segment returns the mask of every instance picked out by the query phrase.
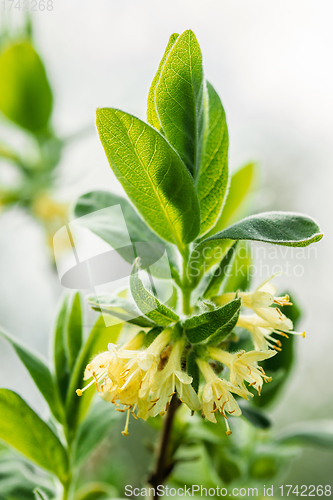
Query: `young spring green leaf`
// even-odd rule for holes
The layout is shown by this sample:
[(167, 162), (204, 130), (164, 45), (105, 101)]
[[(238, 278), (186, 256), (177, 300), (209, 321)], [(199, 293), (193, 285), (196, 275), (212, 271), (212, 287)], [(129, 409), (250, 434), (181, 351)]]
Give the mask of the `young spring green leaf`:
[(92, 405), (91, 409), (86, 417), (83, 421), (78, 430), (78, 434), (76, 439), (75, 456), (75, 464), (78, 465), (85, 461), (94, 450), (109, 433), (112, 427), (118, 423), (122, 413), (117, 412), (108, 404), (101, 400), (97, 399), (96, 403)]
[(132, 302), (127, 299), (117, 296), (110, 296), (105, 294), (101, 295), (86, 297), (89, 303), (94, 310), (99, 311), (104, 314), (108, 314), (113, 317), (121, 319), (126, 322), (134, 324), (143, 328), (150, 328), (154, 326), (154, 322), (151, 321), (143, 316), (140, 311), (136, 306), (134, 302)]
[(222, 260), (220, 264), (212, 276), (207, 286), (203, 295), (204, 298), (210, 298), (214, 296), (219, 295), (219, 291), (222, 283), (226, 277), (228, 271), (232, 265), (233, 259), (235, 258), (236, 250), (233, 245), (228, 251)]
[(187, 372), (192, 378), (192, 385), (196, 393), (198, 393), (200, 377), (199, 370), (198, 366), (196, 362), (196, 353), (192, 350), (191, 350), (188, 355), (187, 360)]
[(57, 437), (47, 425), (27, 404), (19, 395), (7, 389), (0, 389), (0, 439), (39, 466), (56, 475), (62, 482), (66, 481), (68, 473), (68, 461), (67, 454), (63, 446)]
[(234, 241), (230, 240), (205, 240), (204, 242), (199, 244), (192, 250), (187, 267), (187, 277), (194, 287), (199, 283), (203, 275), (209, 272), (212, 267), (221, 263), (222, 260), (230, 249), (234, 244)]
[(82, 344), (83, 324), (82, 313), (81, 296), (79, 292), (78, 292), (73, 296), (71, 304), (69, 307), (67, 322), (65, 332), (65, 336), (66, 344), (68, 355), (68, 364), (70, 371), (72, 370), (79, 352), (81, 348)]
[(240, 310), (241, 304), (241, 299), (235, 299), (219, 308), (190, 318), (184, 321), (182, 325), (186, 332), (187, 337), (190, 342), (195, 344), (207, 340), (211, 344), (216, 344), (220, 342), (229, 334), (236, 324)]
[(287, 445), (309, 446), (323, 448), (330, 450), (333, 450), (333, 420), (318, 420), (311, 422), (298, 422), (296, 426), (295, 425), (291, 426), (283, 431), (277, 440), (279, 444)]
[(59, 422), (64, 422), (64, 412), (57, 386), (55, 384), (50, 371), (45, 362), (41, 358), (40, 356), (33, 352), (2, 329), (0, 331), (0, 336), (8, 342), (14, 349), (19, 358), (26, 368), (41, 394), (47, 403), (52, 413)]
[(192, 30), (187, 30), (178, 37), (165, 60), (155, 92), (155, 101), (157, 113), (162, 129), (168, 141), (178, 153), (191, 174), (195, 177), (200, 165), (205, 122), (204, 101), (204, 94), (205, 84), (202, 63), (202, 56), (199, 44)]
[(211, 84), (207, 82), (208, 102), (208, 117), (207, 130), (205, 134), (204, 147), (196, 183), (197, 192), (200, 204), (200, 212), (201, 220), (200, 235), (207, 233), (215, 224), (220, 214), (226, 196), (229, 178), (228, 173), (228, 147), (229, 143), (228, 132), (225, 113), (222, 104), (218, 95)]
[(35, 50), (29, 42), (23, 42), (19, 43), (15, 43), (5, 46), (0, 55), (0, 72), (1, 76), (0, 85), (0, 111), (12, 121), (22, 127), (34, 133), (39, 132), (46, 128), (50, 118), (52, 107), (52, 93), (47, 78), (43, 64)]
[[(132, 247), (129, 247), (128, 235), (129, 233), (131, 243), (146, 242), (150, 243), (149, 250), (150, 259), (154, 262), (160, 260), (160, 253), (155, 249), (154, 244), (162, 245), (166, 248), (170, 265), (173, 273), (178, 273), (174, 246), (169, 244), (164, 241), (145, 224), (133, 207), (125, 198), (107, 191), (94, 191), (81, 196), (78, 200), (74, 208), (74, 215), (79, 218), (83, 217), (80, 222), (105, 241), (121, 255), (125, 261), (133, 264), (135, 256)], [(122, 213), (126, 223), (124, 228), (123, 219), (117, 219), (118, 211), (113, 212), (111, 224), (110, 218), (110, 214), (103, 209), (116, 205), (120, 205)], [(159, 277), (163, 278), (170, 275), (170, 271), (164, 269), (162, 263), (160, 267), (153, 266), (152, 272)], [(89, 217), (84, 217), (89, 213)]]
[(121, 111), (107, 108), (97, 110), (97, 126), (102, 144), (110, 164), (116, 176), (121, 183), (130, 199), (144, 219), (155, 232), (165, 240), (177, 245), (180, 251), (184, 253), (184, 246), (194, 240), (200, 229), (200, 213), (199, 204), (192, 179), (179, 157), (163, 137), (154, 129), (137, 118)]
[(242, 291), (246, 291), (249, 289), (251, 281), (251, 263), (252, 265), (251, 250), (247, 241), (238, 241), (234, 248), (235, 252), (233, 261), (226, 277), (225, 278), (217, 295), (224, 293), (230, 293), (236, 290)]
[(162, 69), (169, 54), (171, 49), (175, 43), (179, 35), (175, 33), (170, 36), (169, 41), (162, 59), (160, 63), (156, 74), (153, 80), (149, 91), (147, 105), (147, 122), (157, 129), (157, 130), (161, 131), (161, 125), (156, 111), (155, 96), (156, 88), (159, 81)]
[(207, 243), (210, 241), (221, 241), (225, 239), (236, 240), (249, 240), (265, 242), (284, 246), (303, 247), (320, 240), (323, 236), (317, 224), (312, 218), (299, 214), (287, 212), (266, 212), (259, 214), (250, 216), (238, 222), (216, 234), (204, 240), (201, 244)]
[(160, 302), (157, 298), (146, 289), (139, 276), (139, 264), (137, 260), (134, 264), (130, 278), (130, 288), (132, 296), (138, 307), (149, 319), (162, 326), (166, 326), (179, 320), (179, 316), (166, 306)]
[(65, 349), (65, 334), (68, 303), (69, 298), (67, 294), (63, 297), (55, 322), (53, 337), (53, 355), (56, 379), (62, 399), (65, 400), (68, 386), (69, 377), (69, 373), (66, 350)]
[(122, 324), (118, 324), (110, 327), (106, 327), (102, 315), (96, 322), (76, 361), (71, 377), (68, 392), (66, 403), (66, 410), (68, 426), (72, 431), (74, 435), (79, 422), (83, 419), (90, 405), (92, 398), (96, 391), (95, 387), (91, 387), (85, 391), (83, 396), (79, 397), (76, 393), (76, 389), (82, 388), (84, 384), (84, 372), (87, 365), (92, 358), (101, 352), (106, 350), (109, 342), (115, 343), (122, 328)]
[(239, 169), (231, 175), (230, 183), (226, 200), (221, 214), (216, 224), (205, 236), (212, 236), (223, 229), (227, 227), (246, 215), (246, 211), (249, 201), (257, 183), (258, 173), (258, 166), (254, 163), (249, 163)]

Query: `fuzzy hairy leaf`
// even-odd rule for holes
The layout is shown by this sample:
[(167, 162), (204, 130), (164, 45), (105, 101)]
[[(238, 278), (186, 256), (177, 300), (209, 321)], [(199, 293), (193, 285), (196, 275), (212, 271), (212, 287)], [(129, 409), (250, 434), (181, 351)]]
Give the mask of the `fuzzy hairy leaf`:
[(201, 219), (200, 236), (206, 233), (213, 227), (221, 212), (226, 196), (229, 178), (228, 173), (228, 148), (229, 142), (227, 125), (225, 113), (220, 99), (218, 95), (211, 84), (207, 81), (208, 103), (208, 118), (207, 129), (205, 136), (203, 153), (199, 170), (196, 182), (196, 186), (200, 205), (200, 215)]
[(198, 343), (206, 340), (210, 344), (216, 344), (220, 342), (229, 334), (236, 324), (241, 306), (241, 299), (235, 299), (219, 308), (190, 318), (184, 321), (182, 325), (186, 332), (188, 340), (192, 343)]
[(146, 289), (139, 276), (139, 264), (136, 260), (130, 278), (130, 288), (132, 296), (138, 307), (149, 319), (162, 326), (166, 326), (179, 320), (179, 316), (166, 306), (160, 302), (157, 298)]
[(51, 372), (46, 364), (39, 355), (33, 352), (2, 329), (0, 331), (0, 336), (8, 342), (14, 349), (23, 364), (26, 368), (41, 394), (47, 403), (52, 413), (59, 422), (63, 422), (64, 418), (64, 412), (57, 387), (53, 379)]
[(44, 67), (38, 55), (32, 45), (28, 41), (6, 45), (0, 55), (0, 74), (2, 75), (0, 81), (0, 111), (16, 124), (32, 132), (39, 132), (47, 127), (50, 117), (52, 109), (52, 93), (47, 78)]
[[(103, 314), (107, 314), (144, 328), (154, 327), (154, 322), (153, 322), (141, 315), (140, 310), (136, 307), (135, 303), (130, 301), (127, 299), (116, 296), (109, 296), (107, 294), (87, 297), (88, 302), (94, 310), (102, 312)], [(132, 318), (134, 314), (136, 317)]]
[(221, 241), (226, 239), (235, 240), (250, 240), (276, 244), (284, 246), (303, 247), (320, 240), (323, 236), (317, 224), (312, 218), (299, 214), (287, 212), (266, 212), (250, 216), (238, 222), (216, 234), (204, 240), (200, 245), (213, 241)]
[(163, 131), (168, 141), (178, 153), (191, 174), (195, 177), (200, 165), (204, 132), (205, 113), (204, 108), (204, 94), (205, 84), (202, 63), (202, 56), (199, 44), (192, 30), (187, 30), (179, 36), (169, 52), (162, 69), (155, 93), (155, 99), (157, 114)]
[(196, 361), (196, 353), (192, 350), (191, 350), (188, 355), (187, 360), (187, 373), (193, 378), (191, 386), (192, 385), (196, 393), (198, 393), (200, 377), (199, 369), (197, 364)]
[(226, 277), (227, 272), (230, 268), (232, 264), (234, 257), (235, 259), (236, 250), (233, 245), (228, 251), (222, 260), (220, 264), (212, 276), (204, 292), (203, 297), (210, 298), (214, 296), (219, 295), (219, 291), (222, 283)]
[(162, 59), (160, 63), (156, 74), (153, 80), (149, 91), (147, 105), (147, 122), (157, 129), (157, 130), (161, 131), (161, 125), (156, 111), (155, 96), (156, 88), (158, 84), (163, 67), (172, 47), (177, 39), (179, 35), (175, 33), (170, 36), (169, 41)]
[[(76, 217), (81, 218), (78, 222), (89, 229), (105, 241), (121, 255), (126, 262), (133, 264), (135, 257), (133, 249), (129, 244), (128, 234), (132, 243), (145, 242), (149, 243), (149, 256), (151, 261), (155, 262), (160, 259), (160, 246), (162, 245), (166, 248), (168, 257), (172, 272), (178, 274), (175, 251), (175, 247), (167, 243), (163, 240), (147, 226), (130, 203), (123, 197), (107, 191), (94, 191), (85, 194), (78, 199), (74, 208), (74, 213)], [(158, 268), (155, 264), (152, 270), (153, 274), (163, 279), (165, 276), (169, 277), (170, 273), (169, 269), (164, 269), (162, 262)], [(120, 204), (122, 216), (125, 220), (126, 225), (124, 228), (123, 218), (118, 218), (118, 211), (112, 212), (112, 220), (110, 220), (110, 213), (103, 209)], [(157, 244), (155, 249), (154, 243)], [(87, 215), (90, 217), (83, 217)]]
[(66, 481), (68, 472), (68, 461), (67, 454), (63, 446), (57, 437), (47, 425), (27, 404), (21, 397), (14, 392), (7, 389), (0, 389), (0, 439), (10, 446), (14, 448), (32, 462), (56, 475), (62, 482)]
[(163, 136), (154, 129), (137, 118), (119, 110), (106, 108), (97, 110), (97, 126), (102, 144), (110, 164), (116, 176), (122, 185), (130, 199), (149, 226), (165, 240), (177, 245), (180, 251), (184, 253), (184, 246), (194, 240), (199, 231), (200, 219), (200, 213), (199, 204), (192, 179), (185, 166)]

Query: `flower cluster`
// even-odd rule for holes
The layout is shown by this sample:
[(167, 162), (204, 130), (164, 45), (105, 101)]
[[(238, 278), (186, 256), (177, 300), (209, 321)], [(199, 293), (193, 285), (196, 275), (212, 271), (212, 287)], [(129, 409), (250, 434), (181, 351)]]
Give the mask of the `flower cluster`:
[(87, 366), (85, 373), (85, 379), (93, 378), (85, 388), (76, 390), (79, 397), (91, 385), (95, 383), (98, 393), (106, 400), (116, 405), (119, 411), (127, 412), (127, 417), (124, 435), (128, 435), (128, 426), (130, 413), (136, 418), (141, 418), (145, 420), (150, 416), (162, 415), (167, 411), (172, 397), (176, 390), (181, 401), (185, 403), (191, 410), (198, 411), (201, 407), (198, 397), (191, 384), (193, 379), (181, 369), (181, 357), (185, 343), (185, 339), (178, 339), (170, 346), (170, 341), (173, 333), (171, 328), (167, 328), (152, 342), (148, 348), (143, 349), (144, 339), (144, 332), (140, 333), (133, 339), (120, 348), (113, 344), (109, 344), (108, 351), (100, 354)]
[[(266, 375), (263, 369), (258, 363), (274, 356), (281, 348), (281, 342), (272, 335), (276, 334), (287, 336), (286, 332), (295, 334), (292, 323), (274, 304), (282, 306), (291, 304), (288, 296), (276, 297), (274, 288), (266, 281), (251, 293), (238, 293), (244, 307), (252, 309), (253, 315), (239, 315), (237, 326), (245, 328), (252, 334), (255, 350), (232, 353), (218, 347), (204, 346), (196, 358), (196, 362), (205, 382), (197, 395), (192, 385), (193, 378), (184, 371), (182, 362), (185, 358), (187, 343), (185, 337), (178, 333), (171, 327), (164, 329), (148, 347), (144, 348), (145, 332), (140, 332), (131, 340), (121, 347), (109, 343), (108, 351), (100, 354), (87, 366), (84, 379), (92, 379), (85, 388), (76, 390), (79, 396), (94, 383), (101, 397), (117, 406), (118, 411), (127, 412), (126, 426), (122, 434), (127, 435), (130, 413), (136, 418), (145, 419), (159, 415), (164, 415), (174, 394), (193, 411), (200, 411), (211, 422), (216, 422), (215, 412), (219, 412), (225, 418), (227, 434), (231, 434), (226, 415), (241, 416), (241, 411), (233, 394), (247, 400), (254, 395), (245, 384), (261, 393), (263, 382), (270, 382), (271, 378)], [(213, 371), (212, 364), (218, 362), (228, 368), (229, 380), (221, 378)], [(216, 304), (224, 304), (235, 298), (236, 293), (220, 295), (214, 298)]]

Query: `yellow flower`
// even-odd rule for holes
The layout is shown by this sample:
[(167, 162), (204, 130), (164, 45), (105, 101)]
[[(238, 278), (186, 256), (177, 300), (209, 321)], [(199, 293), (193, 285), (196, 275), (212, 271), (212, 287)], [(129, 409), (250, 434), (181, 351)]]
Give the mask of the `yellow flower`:
[[(259, 285), (254, 292), (239, 292), (238, 295), (242, 300), (242, 304), (244, 307), (252, 309), (256, 313), (257, 309), (268, 308), (274, 304), (282, 306), (292, 305), (288, 295), (281, 297), (276, 297), (276, 287), (268, 282), (275, 276), (272, 276)], [(236, 297), (236, 293), (227, 293), (220, 296), (215, 297), (214, 300), (217, 303), (222, 305), (232, 300)]]
[(125, 408), (116, 408), (120, 411), (128, 411), (125, 430), (123, 432), (124, 435), (128, 435), (129, 412), (135, 416), (135, 409), (139, 418), (147, 418), (147, 401), (153, 380), (158, 368), (161, 353), (169, 342), (171, 337), (172, 330), (169, 328), (163, 331), (151, 344), (146, 350), (138, 350), (143, 347), (144, 333), (140, 333), (133, 339), (120, 348), (113, 344), (109, 344), (108, 351), (100, 354), (93, 359), (88, 365), (85, 371), (85, 379), (92, 378), (92, 381), (85, 387), (76, 391), (79, 396), (89, 387), (94, 383), (101, 397), (117, 406), (121, 405)]
[(155, 377), (153, 389), (150, 400), (152, 404), (148, 411), (150, 416), (155, 416), (159, 414), (163, 415), (168, 408), (172, 397), (175, 393), (175, 389), (177, 391), (179, 399), (188, 406), (191, 410), (196, 411), (200, 410), (201, 406), (198, 397), (191, 384), (193, 379), (181, 369), (181, 356), (185, 344), (185, 340), (178, 340), (174, 345), (166, 365)]
[(210, 357), (222, 363), (228, 367), (230, 371), (230, 381), (233, 385), (238, 386), (241, 391), (248, 396), (253, 396), (246, 387), (244, 381), (248, 382), (250, 386), (252, 386), (257, 390), (260, 396), (263, 380), (270, 382), (272, 377), (267, 377), (262, 367), (258, 366), (257, 362), (267, 359), (275, 355), (277, 351), (270, 350), (260, 351), (262, 352), (254, 351), (241, 351), (233, 354), (218, 348), (209, 348), (209, 353)]
[(246, 397), (239, 389), (230, 382), (219, 378), (215, 373), (207, 361), (198, 358), (197, 363), (200, 370), (204, 376), (206, 381), (202, 394), (202, 407), (204, 416), (213, 423), (216, 423), (215, 412), (219, 411), (225, 419), (227, 429), (226, 434), (230, 435), (232, 432), (229, 427), (225, 411), (235, 416), (241, 416), (241, 411), (231, 391), (243, 397)]
[(293, 325), (290, 319), (289, 319), (283, 314), (272, 308), (256, 310), (261, 316), (257, 314), (249, 315), (240, 315), (236, 326), (249, 330), (252, 335), (253, 340), (256, 350), (266, 351), (269, 347), (278, 351), (281, 351), (281, 342), (272, 336), (272, 332), (288, 338), (288, 334), (300, 335), (305, 336), (305, 332), (300, 333), (298, 332), (292, 331)]

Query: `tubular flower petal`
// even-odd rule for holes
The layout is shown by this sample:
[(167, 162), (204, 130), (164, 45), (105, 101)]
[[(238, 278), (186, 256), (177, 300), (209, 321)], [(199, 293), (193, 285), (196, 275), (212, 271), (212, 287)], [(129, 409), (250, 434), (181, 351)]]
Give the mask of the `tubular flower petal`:
[(196, 393), (191, 385), (192, 381), (192, 377), (191, 377), (181, 369), (181, 357), (185, 342), (184, 340), (178, 340), (173, 347), (166, 366), (156, 375), (151, 396), (151, 406), (149, 410), (149, 416), (155, 416), (159, 413), (163, 415), (168, 408), (172, 397), (175, 393), (176, 389), (180, 400), (188, 406), (192, 411), (197, 411), (202, 408)]
[(233, 392), (243, 397), (245, 397), (244, 393), (231, 383), (218, 377), (213, 370), (207, 361), (198, 358), (197, 363), (206, 381), (202, 394), (202, 407), (204, 416), (213, 423), (216, 423), (215, 411), (219, 411), (225, 419), (227, 431), (226, 432), (229, 436), (232, 432), (229, 427), (225, 411), (235, 416), (241, 416), (241, 411), (231, 392)]
[(274, 333), (288, 338), (287, 333), (290, 334), (305, 336), (305, 332), (298, 332), (292, 331), (293, 325), (290, 319), (289, 319), (279, 311), (271, 308), (263, 310), (261, 309), (256, 311), (262, 315), (260, 317), (258, 314), (248, 315), (240, 315), (237, 322), (237, 326), (247, 329), (252, 335), (255, 348), (257, 350), (265, 351), (270, 348), (280, 351), (281, 349), (281, 342), (271, 335)]
[(217, 348), (210, 348), (209, 353), (210, 357), (222, 363), (228, 367), (230, 371), (230, 381), (233, 385), (238, 386), (241, 391), (247, 396), (253, 396), (246, 387), (244, 382), (247, 382), (257, 390), (260, 396), (263, 383), (263, 380), (269, 383), (272, 379), (266, 375), (263, 369), (257, 365), (257, 361), (262, 361), (275, 355), (276, 351), (271, 350), (261, 351), (247, 351), (249, 352), (242, 351), (232, 354), (221, 349)]

